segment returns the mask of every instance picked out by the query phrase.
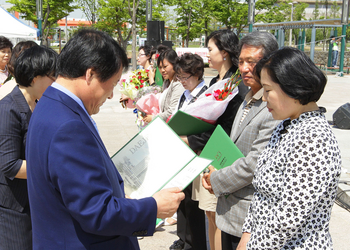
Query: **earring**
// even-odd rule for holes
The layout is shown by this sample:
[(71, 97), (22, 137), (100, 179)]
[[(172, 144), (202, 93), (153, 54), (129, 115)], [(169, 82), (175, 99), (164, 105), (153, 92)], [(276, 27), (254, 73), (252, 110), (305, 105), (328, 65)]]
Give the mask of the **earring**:
[(224, 57), (223, 59), (225, 62), (226, 58), (226, 57)]

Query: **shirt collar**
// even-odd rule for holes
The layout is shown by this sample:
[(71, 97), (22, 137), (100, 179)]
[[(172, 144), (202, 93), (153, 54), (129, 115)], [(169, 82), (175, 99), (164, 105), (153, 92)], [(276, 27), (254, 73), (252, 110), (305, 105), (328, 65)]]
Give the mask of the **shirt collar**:
[(262, 88), (253, 95), (253, 91), (251, 90), (249, 91), (245, 97), (245, 101), (248, 105), (252, 100), (256, 100), (254, 101), (260, 100), (263, 96), (263, 88)]
[(205, 83), (204, 79), (203, 81), (201, 81), (191, 93), (189, 90), (185, 90), (184, 94), (186, 99), (189, 100), (190, 98), (190, 100), (198, 94), (204, 85)]
[(64, 93), (70, 97), (80, 105), (82, 109), (83, 109), (90, 119), (96, 130), (98, 133), (98, 129), (96, 123), (89, 114), (86, 109), (81, 99), (79, 98), (74, 94), (66, 88), (59, 84), (55, 82), (51, 85), (51, 86), (56, 89)]

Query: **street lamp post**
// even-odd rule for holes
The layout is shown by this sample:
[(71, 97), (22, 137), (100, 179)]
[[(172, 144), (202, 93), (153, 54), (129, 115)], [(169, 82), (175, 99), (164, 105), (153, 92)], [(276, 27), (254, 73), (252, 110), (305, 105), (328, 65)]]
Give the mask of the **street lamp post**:
[[(293, 19), (293, 4), (295, 4), (298, 2), (296, 2), (289, 3), (291, 6), (291, 20), (290, 20), (292, 23)], [(292, 28), (290, 28), (289, 42), (289, 46), (291, 46), (292, 42)]]
[(38, 23), (38, 27), (40, 34), (40, 39), (41, 41), (42, 33), (42, 0), (36, 0), (36, 7)]
[(252, 32), (253, 28), (255, 13), (255, 0), (248, 0), (248, 19), (249, 29), (249, 33)]

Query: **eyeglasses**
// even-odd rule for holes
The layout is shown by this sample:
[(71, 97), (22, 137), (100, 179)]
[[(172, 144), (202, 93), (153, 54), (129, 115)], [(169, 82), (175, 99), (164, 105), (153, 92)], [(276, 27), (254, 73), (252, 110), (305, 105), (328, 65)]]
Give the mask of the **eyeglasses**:
[(181, 82), (184, 82), (188, 80), (188, 79), (194, 75), (191, 74), (190, 76), (186, 77), (184, 77), (176, 76), (176, 79)]
[(146, 55), (147, 54), (138, 54), (138, 58)]

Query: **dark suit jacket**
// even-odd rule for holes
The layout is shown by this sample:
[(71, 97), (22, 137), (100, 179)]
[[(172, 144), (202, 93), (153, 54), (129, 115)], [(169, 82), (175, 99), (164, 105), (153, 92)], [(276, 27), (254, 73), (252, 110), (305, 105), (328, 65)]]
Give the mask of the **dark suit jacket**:
[[(248, 91), (248, 87), (241, 82), (238, 87), (239, 88), (239, 92), (229, 103), (225, 111), (218, 119), (216, 123), (217, 125), (221, 125), (227, 134), (230, 135), (232, 125), (238, 109), (240, 105), (243, 101)], [(202, 150), (209, 139), (211, 135), (214, 131), (214, 129), (197, 135), (191, 135), (187, 136), (188, 138), (189, 145), (192, 150)], [(237, 70), (237, 66), (232, 66), (226, 73), (223, 79), (230, 78)], [(219, 75), (211, 80), (210, 85), (211, 86), (217, 82)]]
[(109, 156), (99, 135), (88, 116), (78, 103), (64, 93), (50, 86), (39, 101), (31, 119), (27, 139), (28, 189), (31, 208), (33, 229), (33, 249), (72, 249), (76, 250), (83, 249), (126, 250), (139, 248), (136, 236), (143, 236), (152, 235), (155, 229), (157, 206), (154, 198), (135, 200), (125, 198), (123, 181)]
[(11, 92), (0, 101), (0, 206), (20, 212), (22, 212), (25, 206), (28, 205), (27, 180), (14, 178), (18, 172), (22, 164), (22, 161), (25, 160), (25, 148), (27, 131), (30, 118), (32, 113), (28, 104), (17, 85)]

